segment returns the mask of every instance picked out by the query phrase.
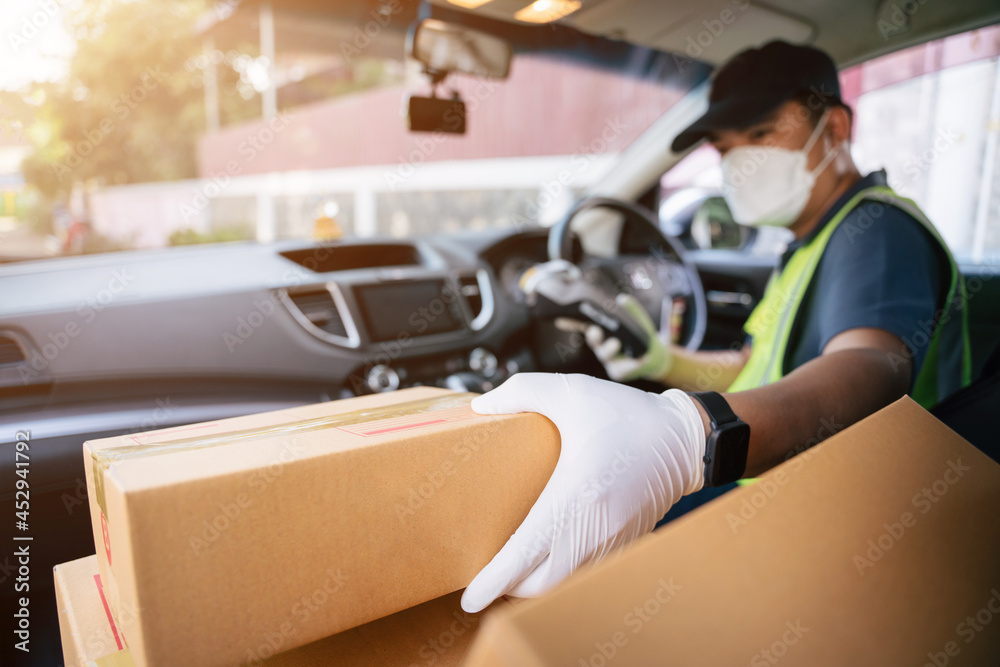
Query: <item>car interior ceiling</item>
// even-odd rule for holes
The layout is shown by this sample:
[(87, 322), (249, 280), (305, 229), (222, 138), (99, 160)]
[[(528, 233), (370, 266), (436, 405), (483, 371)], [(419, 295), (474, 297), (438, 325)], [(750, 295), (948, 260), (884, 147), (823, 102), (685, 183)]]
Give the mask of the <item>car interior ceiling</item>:
[[(905, 31), (888, 39), (876, 29), (859, 31), (858, 25), (873, 25), (881, 18), (892, 21), (893, 2), (874, 3), (867, 0), (845, 0), (803, 3), (792, 0), (775, 0), (762, 7), (762, 15), (748, 28), (733, 26), (720, 36), (714, 49), (710, 49), (699, 59), (715, 65), (739, 50), (770, 39), (783, 38), (809, 42), (828, 52), (839, 66), (844, 67), (887, 53), (949, 35), (996, 23), (1000, 18), (1000, 7), (990, 0), (971, 0), (959, 3), (920, 3), (918, 11), (911, 12)], [(682, 55), (689, 43), (677, 35), (678, 16), (697, 17), (694, 23), (728, 8), (738, 9), (751, 3), (741, 1), (706, 3), (699, 0), (605, 0), (587, 4), (584, 8), (562, 19), (560, 23), (588, 34), (607, 37)], [(527, 27), (513, 24), (512, 4), (493, 1), (471, 9), (459, 10), (445, 0), (431, 0), (429, 9), (417, 2), (399, 2), (403, 15), (416, 17), (421, 10), (437, 17), (457, 18), (462, 22), (507, 38), (518, 33), (543, 35), (533, 40), (545, 40), (544, 36), (558, 34), (559, 26)], [(343, 0), (280, 0), (270, 3), (277, 9), (348, 20), (366, 18), (371, 5)], [(240, 7), (255, 8), (264, 0), (245, 0)]]

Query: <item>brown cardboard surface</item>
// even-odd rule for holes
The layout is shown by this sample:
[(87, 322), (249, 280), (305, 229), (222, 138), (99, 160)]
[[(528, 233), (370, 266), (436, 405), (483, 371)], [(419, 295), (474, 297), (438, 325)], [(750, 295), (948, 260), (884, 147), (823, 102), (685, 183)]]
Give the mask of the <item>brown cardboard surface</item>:
[[(278, 644), (283, 651), (377, 619), (462, 588), (490, 560), (520, 523), (548, 479), (558, 456), (558, 433), (552, 423), (536, 414), (481, 417), (468, 408), (468, 397), (433, 388), (418, 388), (193, 426), (88, 442), (84, 447), (90, 503), (101, 577), (124, 641), (139, 665), (201, 664), (224, 665), (250, 660)], [(353, 417), (339, 426), (320, 429), (273, 429), (280, 425), (457, 396), (459, 406), (437, 411), (360, 423)], [(104, 449), (174, 442), (180, 437), (195, 443), (194, 447), (164, 455), (105, 457)], [(235, 445), (215, 442), (224, 433), (242, 433)], [(95, 488), (95, 469), (103, 481), (100, 506)], [(249, 429), (271, 429), (267, 435), (244, 437)], [(95, 452), (103, 464), (93, 466)]]
[[(379, 620), (277, 655), (264, 651), (262, 664), (272, 667), (315, 667), (335, 664), (344, 667), (396, 667), (408, 665), (434, 665), (440, 667), (458, 667), (478, 629), (480, 614), (465, 614), (460, 607), (461, 592), (455, 592)], [(67, 667), (134, 667), (135, 663), (127, 649), (119, 650), (115, 635), (116, 629), (102, 602), (96, 582), (99, 578), (97, 556), (92, 556), (56, 566), (55, 575), (64, 656)], [(197, 659), (189, 665), (202, 665)]]
[(122, 652), (123, 647), (115, 628), (109, 611), (105, 608), (100, 592), (97, 559), (95, 555), (55, 566), (54, 571), (55, 589), (63, 654), (66, 667), (91, 667), (101, 658), (103, 667), (112, 655)]
[(480, 617), (492, 608), (506, 604), (502, 601), (480, 614), (467, 614), (460, 608), (461, 590), (445, 596), (278, 655), (264, 662), (268, 667), (306, 667), (322, 665), (343, 665), (347, 667), (410, 667), (414, 666), (457, 667), (461, 665), (479, 628)]
[(548, 595), (488, 616), (466, 664), (472, 667), (555, 665), (578, 667), (613, 665), (904, 665), (1000, 665), (1000, 468), (907, 397), (770, 471), (757, 484), (734, 491), (644, 539), (617, 558), (576, 575)]

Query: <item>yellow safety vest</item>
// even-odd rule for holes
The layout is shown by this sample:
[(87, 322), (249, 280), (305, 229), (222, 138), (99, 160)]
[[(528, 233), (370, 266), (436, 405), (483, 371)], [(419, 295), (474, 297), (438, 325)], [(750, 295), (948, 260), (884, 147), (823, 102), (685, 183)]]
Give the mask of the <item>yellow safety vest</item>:
[[(948, 259), (951, 270), (949, 289), (945, 302), (939, 309), (928, 331), (914, 331), (912, 342), (918, 345), (927, 344), (927, 352), (914, 384), (912, 398), (928, 410), (955, 391), (969, 384), (971, 380), (971, 353), (969, 344), (965, 288), (964, 281), (950, 252), (933, 225), (913, 201), (898, 196), (887, 186), (874, 186), (860, 191), (843, 206), (815, 238), (795, 251), (782, 271), (770, 281), (763, 298), (751, 315), (743, 329), (753, 337), (750, 359), (727, 391), (734, 392), (763, 386), (781, 379), (786, 373), (785, 363), (790, 336), (800, 307), (829, 239), (851, 211), (863, 200), (876, 201), (882, 206), (894, 206), (904, 211), (923, 224), (940, 246)], [(860, 216), (850, 222), (859, 237), (874, 223), (884, 209), (872, 205)]]

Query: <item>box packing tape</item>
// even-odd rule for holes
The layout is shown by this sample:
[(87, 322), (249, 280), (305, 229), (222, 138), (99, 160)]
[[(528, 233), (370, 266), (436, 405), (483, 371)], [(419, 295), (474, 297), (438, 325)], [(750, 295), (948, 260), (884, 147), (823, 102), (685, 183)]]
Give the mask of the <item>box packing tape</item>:
[(116, 462), (139, 458), (172, 454), (180, 452), (241, 443), (277, 436), (285, 436), (400, 417), (405, 417), (461, 407), (469, 404), (475, 393), (459, 393), (419, 400), (387, 406), (363, 409), (280, 424), (215, 434), (208, 436), (186, 438), (155, 443), (125, 445), (98, 450), (92, 453), (92, 462), (97, 503), (105, 515), (107, 514), (104, 485), (104, 473)]

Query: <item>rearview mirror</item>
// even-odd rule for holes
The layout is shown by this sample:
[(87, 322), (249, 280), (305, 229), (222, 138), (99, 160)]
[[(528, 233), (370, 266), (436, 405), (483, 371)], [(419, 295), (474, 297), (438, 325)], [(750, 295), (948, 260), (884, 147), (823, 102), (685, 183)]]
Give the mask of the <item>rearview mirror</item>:
[(442, 75), (454, 72), (503, 80), (508, 76), (513, 51), (511, 45), (502, 39), (483, 32), (435, 19), (426, 19), (417, 23), (410, 36), (409, 52), (413, 58), (423, 64), (429, 73)]

